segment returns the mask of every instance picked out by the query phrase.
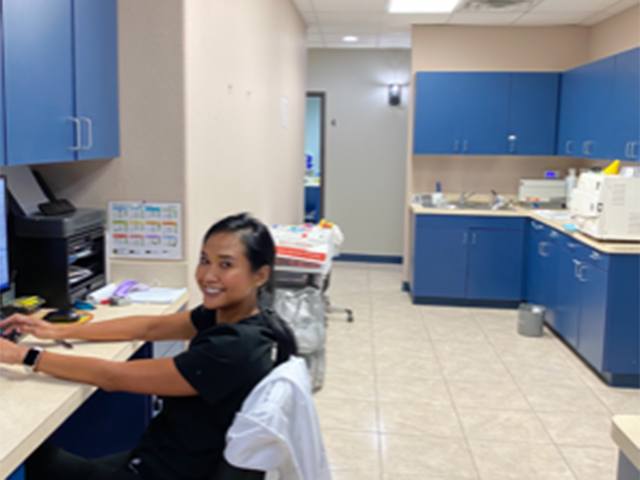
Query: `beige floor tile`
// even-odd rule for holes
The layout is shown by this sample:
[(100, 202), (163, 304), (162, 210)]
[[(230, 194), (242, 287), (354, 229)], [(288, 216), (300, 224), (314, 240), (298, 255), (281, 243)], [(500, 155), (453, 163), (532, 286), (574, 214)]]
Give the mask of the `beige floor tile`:
[(449, 389), (455, 405), (459, 408), (476, 408), (480, 410), (493, 409), (503, 410), (502, 409), (525, 411), (531, 411), (531, 407), (514, 381), (510, 380), (496, 382), (466, 382), (448, 381)]
[(541, 383), (537, 384), (531, 383), (523, 383), (519, 385), (535, 412), (545, 412), (556, 413), (560, 412), (577, 413), (589, 413), (606, 414), (608, 411), (604, 405), (592, 392), (588, 387), (568, 387)]
[(325, 447), (331, 468), (335, 470), (348, 470), (360, 472), (376, 472), (380, 470), (379, 439), (379, 435), (374, 433), (365, 433), (328, 430), (323, 431)]
[(348, 375), (337, 373), (335, 368), (328, 364), (323, 388), (314, 396), (319, 399), (327, 398), (348, 400), (353, 399), (359, 400), (374, 401), (376, 397), (375, 381), (373, 376), (360, 374)]
[[(412, 474), (384, 474), (382, 478), (385, 480), (469, 480), (469, 478), (479, 478), (477, 477), (467, 477), (465, 478), (455, 475), (455, 471), (444, 476), (439, 475), (435, 476), (427, 472)], [(363, 480), (369, 477), (362, 477)]]
[(331, 470), (332, 480), (379, 480), (381, 474), (377, 471), (373, 471), (369, 469), (369, 470), (360, 471), (358, 470)]
[(440, 404), (451, 405), (451, 399), (446, 385), (443, 379), (439, 378), (425, 378), (400, 375), (394, 376), (385, 376), (377, 375), (377, 397), (379, 401), (386, 402), (426, 402)]
[(394, 476), (404, 476), (413, 475), (417, 479), (424, 480), (441, 477), (448, 478), (454, 473), (456, 479), (465, 480), (477, 479), (477, 474), (469, 451), (464, 440), (451, 438), (446, 439), (426, 436), (381, 435), (383, 473), (388, 478), (394, 478)]
[(418, 335), (406, 338), (400, 338), (386, 337), (380, 334), (376, 334), (373, 338), (374, 353), (376, 357), (385, 357), (395, 355), (403, 355), (407, 354), (415, 356), (433, 357), (435, 354), (433, 346), (429, 339)]
[(640, 390), (637, 389), (613, 387), (606, 385), (598, 378), (595, 382), (587, 383), (595, 394), (607, 407), (612, 414), (629, 414), (640, 415)]
[(377, 375), (387, 377), (399, 375), (428, 378), (441, 378), (442, 374), (442, 369), (435, 356), (427, 356), (423, 355), (406, 353), (405, 355), (388, 354), (382, 355), (377, 355), (375, 361), (375, 370)]
[(607, 413), (606, 414), (584, 413), (564, 413), (540, 413), (539, 417), (555, 443), (560, 445), (575, 446), (587, 446), (611, 448), (615, 448), (615, 444), (610, 436), (611, 424), (611, 415)]
[(430, 435), (440, 437), (462, 438), (464, 436), (455, 411), (451, 405), (422, 402), (379, 402), (379, 429), (381, 433), (412, 435)]
[(586, 447), (575, 447), (561, 446), (560, 448), (563, 455), (578, 480), (613, 480), (616, 478), (617, 464), (617, 449)]
[(378, 426), (376, 408), (375, 402), (369, 401), (339, 399), (322, 397), (316, 400), (316, 405), (322, 430), (347, 430), (365, 432), (378, 432)]
[(442, 361), (442, 373), (447, 381), (464, 382), (507, 382), (512, 380), (511, 374), (501, 363), (483, 362), (478, 362), (468, 358), (460, 357), (462, 358)]
[(514, 357), (502, 358), (502, 361), (510, 372), (517, 383), (521, 385), (530, 384), (540, 384), (582, 388), (586, 387), (584, 380), (573, 368), (566, 364), (558, 363), (554, 363), (551, 359), (548, 363), (543, 360), (532, 360), (523, 356), (519, 359)]
[(435, 319), (474, 319), (474, 309), (469, 308), (445, 306), (428, 306), (426, 305), (421, 308), (422, 315), (426, 320)]
[(458, 414), (467, 438), (474, 440), (503, 441), (524, 442), (530, 444), (551, 444), (551, 439), (535, 413), (518, 411), (498, 410), (458, 409)]
[(574, 480), (574, 476), (555, 445), (541, 445), (537, 444), (493, 442), (476, 440), (470, 440), (471, 450), (482, 480)]
[(486, 342), (470, 343), (462, 343), (455, 341), (449, 341), (442, 339), (432, 339), (433, 347), (440, 360), (444, 362), (454, 362), (467, 361), (477, 363), (493, 363), (491, 364), (501, 363), (499, 358), (490, 344)]

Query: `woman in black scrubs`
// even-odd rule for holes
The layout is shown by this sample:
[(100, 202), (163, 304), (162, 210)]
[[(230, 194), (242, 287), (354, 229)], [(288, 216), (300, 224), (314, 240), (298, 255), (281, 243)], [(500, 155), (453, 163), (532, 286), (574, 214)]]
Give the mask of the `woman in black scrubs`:
[(34, 370), (64, 379), (94, 385), (104, 390), (159, 395), (164, 399), (164, 410), (153, 419), (137, 447), (131, 451), (100, 459), (88, 460), (58, 449), (45, 442), (27, 461), (27, 480), (119, 480), (209, 480), (221, 463), (225, 433), (249, 392), (275, 366), (296, 353), (296, 344), (290, 329), (271, 311), (261, 309), (259, 300), (262, 293), (270, 289), (275, 255), (274, 242), (268, 230), (262, 223), (246, 214), (228, 217), (213, 225), (205, 235), (195, 278), (203, 295), (202, 304), (191, 311), (159, 316), (133, 316), (109, 321), (79, 325), (51, 324), (32, 316), (16, 315), (0, 322), (0, 327), (17, 330), (44, 339), (78, 339), (98, 341), (131, 340), (136, 339), (148, 341), (175, 339), (190, 340), (189, 348), (175, 358), (147, 359), (119, 362), (30, 350), (23, 345), (0, 339), (0, 363), (31, 363)]

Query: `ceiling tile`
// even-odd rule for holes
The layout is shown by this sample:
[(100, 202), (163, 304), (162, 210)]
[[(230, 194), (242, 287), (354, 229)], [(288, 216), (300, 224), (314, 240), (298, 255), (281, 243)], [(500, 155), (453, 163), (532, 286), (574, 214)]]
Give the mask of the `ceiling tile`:
[(529, 13), (525, 14), (516, 21), (515, 25), (531, 26), (534, 25), (576, 25), (580, 24), (582, 20), (591, 14), (585, 12), (579, 13), (578, 12), (572, 13)]
[(364, 25), (377, 25), (381, 23), (384, 15), (382, 14), (349, 13), (330, 13), (317, 11), (317, 19), (322, 24), (326, 23), (337, 24), (351, 24), (358, 23)]
[(448, 22), (450, 24), (473, 25), (507, 25), (512, 23), (519, 18), (522, 14), (521, 12), (503, 13), (476, 12), (464, 11), (458, 11), (451, 15)]
[(308, 34), (307, 37), (307, 43), (316, 43), (320, 42), (320, 43), (324, 41), (323, 35), (319, 34)]
[(486, 1), (462, 0), (459, 5), (456, 11), (461, 12), (473, 12), (494, 13), (505, 14), (503, 13), (526, 12), (543, 0), (528, 0), (512, 5), (499, 8), (493, 7), (487, 7)]
[(411, 48), (411, 37), (410, 32), (406, 34), (383, 34), (379, 35), (378, 45), (382, 48)]
[(358, 46), (362, 44), (369, 44), (376, 41), (377, 35), (363, 35), (359, 36), (357, 42), (342, 42), (343, 35), (339, 34), (325, 34), (324, 37), (326, 43), (339, 43), (346, 47), (353, 46)]
[(320, 12), (341, 12), (386, 13), (386, 0), (312, 0), (315, 11)]
[(535, 13), (554, 12), (597, 12), (609, 7), (619, 1), (617, 0), (545, 0), (530, 10)]
[(311, 11), (307, 11), (309, 12), (301, 12), (301, 14), (304, 20), (307, 25), (312, 25), (316, 23), (317, 21), (315, 13)]
[(446, 22), (450, 15), (451, 14), (421, 14), (417, 15), (413, 14), (388, 14), (383, 19), (384, 24), (392, 26), (400, 25), (425, 24), (442, 24)]
[(343, 24), (323, 23), (320, 27), (323, 33), (330, 33), (347, 35), (348, 34), (377, 34), (380, 29), (378, 25), (365, 25), (356, 23), (346, 24), (348, 23)]

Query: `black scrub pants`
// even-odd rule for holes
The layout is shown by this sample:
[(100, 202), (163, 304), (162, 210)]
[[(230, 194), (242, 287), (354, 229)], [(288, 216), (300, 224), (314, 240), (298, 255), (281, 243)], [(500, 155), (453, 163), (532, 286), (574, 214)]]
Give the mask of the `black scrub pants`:
[(29, 458), (26, 463), (26, 480), (142, 480), (128, 464), (129, 458), (129, 451), (95, 459), (87, 459), (67, 452), (45, 441)]

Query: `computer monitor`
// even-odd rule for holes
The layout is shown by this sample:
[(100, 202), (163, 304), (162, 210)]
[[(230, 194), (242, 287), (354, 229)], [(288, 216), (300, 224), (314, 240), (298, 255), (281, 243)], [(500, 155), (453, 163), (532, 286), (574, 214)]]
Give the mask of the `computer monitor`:
[(0, 174), (0, 292), (4, 292), (10, 288), (9, 250), (8, 245), (7, 216), (7, 184), (6, 177)]

